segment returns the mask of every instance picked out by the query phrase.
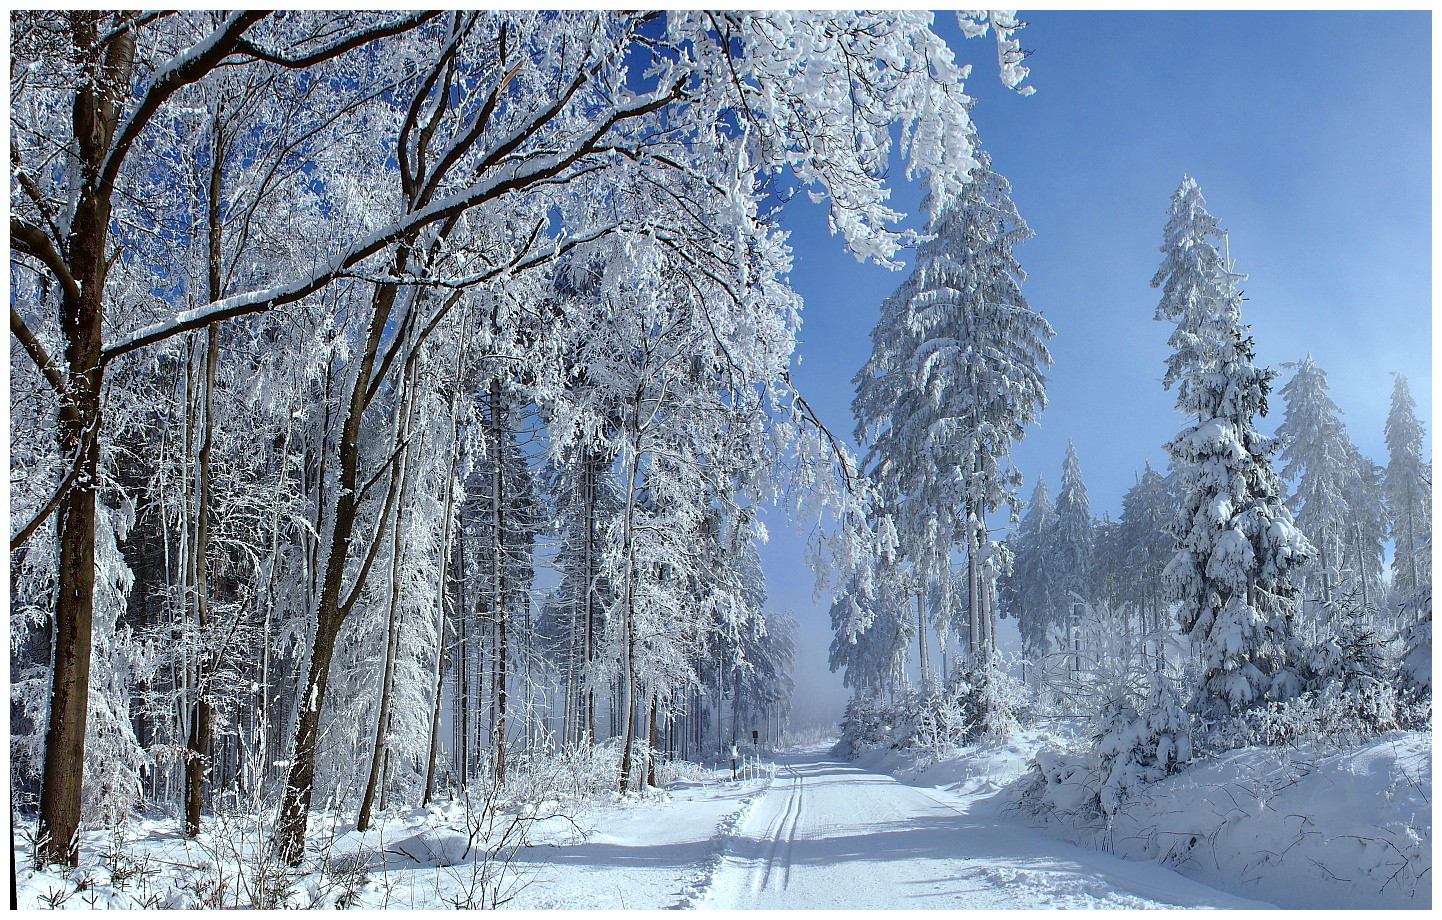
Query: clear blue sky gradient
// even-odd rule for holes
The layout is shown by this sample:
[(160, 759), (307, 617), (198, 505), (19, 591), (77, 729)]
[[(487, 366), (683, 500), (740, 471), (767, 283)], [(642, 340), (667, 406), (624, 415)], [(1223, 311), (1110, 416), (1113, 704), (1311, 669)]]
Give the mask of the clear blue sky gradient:
[[(951, 12), (937, 14), (937, 26), (963, 61), (976, 65), (968, 83), (980, 136), (1037, 238), (1018, 249), (1028, 299), (1056, 328), (1046, 414), (1013, 453), (1028, 495), (1039, 473), (1055, 493), (1067, 439), (1075, 440), (1095, 514), (1119, 515), (1122, 496), (1145, 461), (1165, 471), (1163, 445), (1183, 423), (1161, 383), (1169, 326), (1152, 320), (1159, 293), (1148, 286), (1157, 265), (1167, 202), (1184, 172), (1198, 179), (1211, 211), (1228, 231), (1236, 269), (1246, 274), (1244, 318), (1252, 326), (1259, 362), (1276, 370), (1310, 352), (1325, 371), (1352, 437), (1363, 453), (1385, 464), (1384, 426), (1394, 371), (1407, 375), (1425, 425), (1431, 432), (1431, 13), (1095, 13), (1022, 11), (1035, 95), (1020, 98), (998, 84), (992, 38), (962, 40)], [(858, 263), (826, 229), (823, 210), (802, 197), (789, 204), (784, 218), (795, 254), (794, 284), (805, 300), (797, 382), (828, 426), (851, 442), (851, 378), (866, 359), (880, 304), (905, 275)], [(816, 601), (795, 530), (775, 511), (768, 521), (773, 540), (762, 551), (772, 608), (793, 610), (801, 625), (796, 701), (800, 723), (838, 717), (847, 695), (826, 669), (827, 599)], [(895, 167), (895, 205), (914, 216), (920, 194)], [(1279, 397), (1261, 426), (1269, 432), (1281, 418)]]

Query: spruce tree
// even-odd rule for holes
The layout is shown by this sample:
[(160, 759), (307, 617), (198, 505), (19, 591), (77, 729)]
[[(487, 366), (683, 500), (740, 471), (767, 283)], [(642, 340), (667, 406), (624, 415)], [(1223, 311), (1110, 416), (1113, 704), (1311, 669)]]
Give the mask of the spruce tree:
[(1053, 333), (1047, 321), (1029, 307), (1020, 290), (1024, 274), (1011, 250), (1033, 235), (1010, 200), (1010, 184), (991, 169), (989, 156), (979, 150), (977, 167), (955, 198), (937, 209), (910, 276), (882, 307), (869, 360), (856, 377), (857, 442), (869, 446), (865, 464), (893, 519), (917, 614), (922, 670), (926, 673), (927, 596), (947, 596), (930, 589), (949, 572), (952, 551), (965, 553), (969, 644), (973, 654), (986, 655), (993, 640), (984, 562), (989, 555), (985, 516), (1004, 504), (1016, 511), (1019, 476), (1008, 462), (1009, 450), (1045, 406), (1044, 369), (1051, 361), (1045, 342)]
[(1118, 537), (1120, 544), (1118, 553), (1128, 577), (1124, 589), (1123, 601), (1136, 605), (1144, 633), (1152, 638), (1158, 667), (1165, 665), (1164, 650), (1167, 631), (1163, 622), (1165, 587), (1162, 575), (1175, 549), (1169, 529), (1178, 512), (1165, 479), (1148, 464), (1125, 495)]
[(1056, 515), (1043, 478), (1038, 478), (1017, 532), (1012, 539), (1013, 561), (1010, 575), (1006, 578), (1001, 595), (1004, 614), (1017, 619), (1024, 657), (1034, 665), (1049, 655), (1049, 634), (1056, 621), (1057, 604), (1054, 542)]
[(1282, 476), (1296, 484), (1288, 503), (1298, 526), (1317, 550), (1317, 556), (1302, 576), (1316, 587), (1307, 593), (1312, 606), (1303, 608), (1319, 639), (1333, 618), (1337, 605), (1345, 599), (1350, 610), (1358, 613), (1372, 603), (1379, 579), (1384, 524), (1375, 484), (1375, 465), (1360, 454), (1339, 417), (1340, 411), (1330, 396), (1325, 372), (1308, 356), (1297, 365), (1292, 379), (1279, 391), (1285, 402), (1284, 420), (1277, 430)]
[(1055, 554), (1057, 600), (1065, 612), (1064, 624), (1067, 650), (1072, 654), (1072, 670), (1078, 669), (1076, 628), (1081, 605), (1093, 599), (1093, 559), (1095, 535), (1095, 524), (1090, 513), (1090, 505), (1074, 444), (1069, 440), (1063, 464), (1061, 485), (1056, 504), (1056, 531), (1053, 544)]
[(1394, 588), (1405, 598), (1416, 597), (1430, 582), (1431, 465), (1422, 456), (1425, 432), (1415, 413), (1415, 405), (1406, 377), (1397, 374), (1384, 434), (1390, 456), (1385, 475), (1385, 493), (1395, 549), (1392, 566)]
[(1164, 260), (1151, 284), (1164, 290), (1155, 318), (1175, 323), (1164, 385), (1178, 388), (1177, 409), (1192, 420), (1166, 447), (1181, 481), (1181, 511), (1174, 530), (1178, 550), (1166, 569), (1180, 624), (1200, 659), (1201, 676), (1192, 705), (1219, 729), (1238, 710), (1295, 695), (1299, 690), (1292, 625), (1295, 604), (1292, 571), (1312, 557), (1313, 549), (1295, 525), (1283, 501), (1281, 484), (1269, 461), (1275, 443), (1255, 429), (1256, 416), (1265, 415), (1272, 372), (1254, 364), (1251, 338), (1241, 318), (1240, 278), (1216, 248), (1222, 237), (1216, 219), (1207, 213), (1199, 187), (1185, 176), (1173, 198), (1164, 235)]

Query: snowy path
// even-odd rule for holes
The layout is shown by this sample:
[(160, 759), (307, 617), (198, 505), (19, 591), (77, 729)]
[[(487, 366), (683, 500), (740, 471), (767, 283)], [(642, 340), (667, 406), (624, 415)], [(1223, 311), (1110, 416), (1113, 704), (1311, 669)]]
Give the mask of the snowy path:
[(1067, 843), (1004, 818), (972, 813), (975, 800), (936, 789), (915, 787), (814, 750), (784, 756), (773, 784), (745, 814), (734, 831), (710, 886), (696, 906), (707, 908), (1132, 908), (1187, 907), (1252, 908), (1269, 906), (1218, 891), (1154, 863), (1128, 861)]
[(579, 836), (560, 827), (559, 839), (520, 850), (513, 866), (522, 885), (507, 907), (525, 909), (663, 909), (689, 906), (710, 880), (732, 831), (766, 787), (764, 779), (742, 782), (683, 782), (670, 785), (666, 799), (600, 808), (583, 816)]

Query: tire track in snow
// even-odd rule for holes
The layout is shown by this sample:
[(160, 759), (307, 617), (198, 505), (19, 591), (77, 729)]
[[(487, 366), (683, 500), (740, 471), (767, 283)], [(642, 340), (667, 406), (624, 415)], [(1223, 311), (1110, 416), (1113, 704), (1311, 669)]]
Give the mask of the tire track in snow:
[(796, 823), (791, 819), (797, 798), (796, 787), (800, 781), (799, 776), (793, 779), (789, 790), (786, 805), (778, 820), (767, 829), (766, 838), (770, 841), (764, 861), (763, 871), (758, 879), (753, 877), (752, 892), (758, 894), (767, 887), (778, 860), (778, 854), (782, 854), (786, 861), (786, 872), (789, 877), (789, 865), (790, 845), (795, 837)]
[(796, 808), (788, 835), (785, 854), (784, 873), (782, 881), (782, 888), (789, 888), (792, 868), (795, 842), (804, 804), (805, 790), (803, 776), (788, 764), (788, 768), (795, 777), (794, 784)]

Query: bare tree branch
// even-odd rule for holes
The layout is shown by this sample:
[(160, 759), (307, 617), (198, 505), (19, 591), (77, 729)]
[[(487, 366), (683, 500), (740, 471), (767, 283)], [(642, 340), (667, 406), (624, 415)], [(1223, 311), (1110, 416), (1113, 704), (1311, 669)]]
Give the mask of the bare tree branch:
[(42, 262), (58, 280), (65, 292), (67, 299), (76, 300), (80, 299), (80, 289), (69, 268), (49, 237), (39, 228), (18, 217), (12, 215), (10, 222), (11, 244), (13, 248)]
[(68, 400), (69, 390), (62, 375), (52, 359), (16, 310), (13, 304), (10, 309), (12, 333), (43, 374), (46, 380), (62, 400), (61, 410), (63, 417), (67, 411), (74, 413), (73, 407)]
[(407, 237), (423, 226), (457, 215), (473, 207), (558, 176), (594, 150), (596, 143), (619, 122), (654, 112), (680, 97), (684, 78), (663, 89), (639, 97), (633, 105), (617, 110), (568, 151), (537, 157), (528, 172), (518, 164), (479, 181), (464, 190), (404, 216), (390, 226), (363, 239), (305, 277), (271, 289), (226, 298), (179, 314), (170, 320), (147, 326), (102, 349), (101, 364), (132, 351), (179, 334), (230, 318), (264, 311), (301, 299), (322, 288), (357, 263)]

